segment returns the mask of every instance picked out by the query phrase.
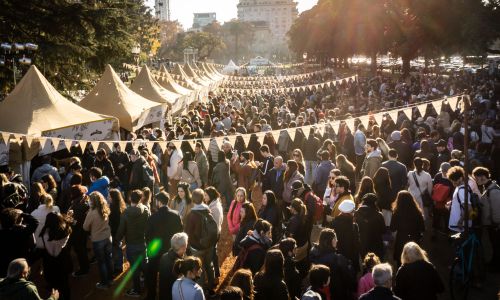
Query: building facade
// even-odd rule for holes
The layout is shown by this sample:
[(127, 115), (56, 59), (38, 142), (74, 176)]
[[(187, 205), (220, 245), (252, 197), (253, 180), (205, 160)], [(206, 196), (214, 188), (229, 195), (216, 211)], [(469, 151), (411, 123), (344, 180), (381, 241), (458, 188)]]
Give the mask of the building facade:
[(157, 18), (161, 21), (170, 21), (170, 5), (169, 0), (155, 0), (155, 14)]
[(297, 3), (292, 0), (240, 0), (237, 6), (238, 15), (238, 19), (242, 21), (251, 22), (263, 21), (267, 23), (270, 30), (277, 44), (286, 44), (287, 40), (286, 35), (298, 15)]
[(207, 13), (194, 13), (193, 24), (192, 29), (195, 30), (200, 30), (207, 25), (211, 24), (212, 22), (216, 21), (216, 13), (214, 12), (211, 12)]

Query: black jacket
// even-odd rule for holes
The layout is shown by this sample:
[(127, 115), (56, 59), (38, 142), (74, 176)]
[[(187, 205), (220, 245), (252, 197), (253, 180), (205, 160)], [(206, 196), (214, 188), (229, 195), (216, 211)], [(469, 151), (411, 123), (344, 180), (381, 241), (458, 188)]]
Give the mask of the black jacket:
[(250, 220), (244, 223), (240, 223), (239, 231), (238, 232), (233, 243), (233, 256), (237, 256), (241, 248), (240, 242), (246, 237), (249, 231), (254, 229), (254, 226), (256, 222), (256, 220)]
[(147, 244), (148, 244), (155, 239), (159, 239), (162, 241), (161, 248), (158, 254), (160, 256), (166, 252), (167, 252), (170, 247), (170, 241), (172, 237), (175, 233), (182, 232), (183, 226), (181, 219), (177, 211), (169, 209), (167, 206), (162, 206), (164, 207), (159, 208), (157, 212), (151, 215), (146, 224), (145, 236)]
[(266, 300), (270, 299), (275, 300), (289, 300), (290, 298), (288, 291), (287, 285), (284, 281), (277, 278), (270, 278), (262, 273), (258, 273), (255, 277), (254, 281), (255, 295), (254, 300)]
[(304, 158), (304, 160), (309, 161), (318, 161), (317, 153), (321, 145), (319, 139), (312, 134), (309, 134), (309, 137), (304, 142), (303, 148), (298, 149), (302, 149)]
[(295, 299), (295, 297), (300, 298), (301, 294), (302, 279), (294, 261), (291, 257), (285, 254), (285, 261), (284, 268), (285, 282), (288, 288), (288, 290), (291, 299)]
[(360, 240), (360, 253), (362, 258), (369, 252), (374, 252), (378, 257), (383, 258), (383, 235), (386, 229), (385, 222), (382, 214), (377, 209), (362, 205), (357, 210), (354, 215), (355, 221), (358, 224)]
[(338, 252), (346, 257), (351, 260), (354, 269), (357, 273), (360, 269), (359, 261), (360, 253), (359, 232), (358, 225), (353, 221), (353, 217), (350, 215), (341, 214), (334, 219), (332, 223), (332, 227), (335, 231), (337, 235), (338, 242), (337, 247)]
[(402, 300), (396, 296), (395, 297), (393, 293), (390, 289), (383, 287), (376, 287), (374, 288), (368, 292), (360, 296), (359, 300)]
[[(392, 189), (396, 193), (407, 188), (407, 170), (406, 166), (402, 163), (398, 161), (389, 160), (382, 163), (382, 167), (388, 168), (389, 175), (391, 182)], [(383, 208), (386, 209), (388, 208)]]
[(406, 143), (402, 141), (394, 141), (388, 144), (389, 148), (392, 148), (396, 150), (398, 154), (398, 160), (402, 163), (407, 166), (411, 165), (412, 160), (413, 156), (413, 151), (411, 150), (411, 146)]
[[(268, 183), (266, 183), (266, 187), (268, 184), (270, 190), (274, 192), (277, 199), (282, 199), (282, 196), (284, 188), (284, 183), (283, 176), (284, 178), (285, 169), (283, 168), (279, 170), (275, 168), (272, 168), (269, 172), (268, 176), (266, 176), (266, 180), (268, 180)], [(278, 172), (282, 172), (279, 175), (278, 177)], [(264, 182), (263, 185), (264, 187)]]
[(404, 215), (401, 213), (396, 212), (392, 217), (390, 227), (391, 231), (397, 231), (396, 236), (394, 248), (394, 259), (399, 262), (401, 258), (402, 249), (407, 242), (413, 241), (419, 243), (421, 239), (422, 235), (425, 230), (424, 220), (422, 215), (416, 213), (412, 215)]
[(11, 228), (7, 229), (0, 229), (0, 240), (2, 244), (0, 248), (0, 279), (6, 276), (8, 266), (11, 261), (17, 258), (24, 258), (29, 259), (32, 251), (35, 246), (33, 234), (35, 231), (39, 223), (34, 217), (29, 214), (24, 213), (20, 215), (23, 219), (23, 223), (20, 225), (15, 225)]
[(357, 290), (357, 285), (356, 274), (349, 259), (342, 255), (337, 253), (336, 250), (320, 250), (316, 244), (311, 250), (309, 256), (311, 263), (316, 264), (322, 264), (328, 266), (330, 269), (331, 274), (330, 287), (331, 299), (335, 299), (350, 300), (355, 299), (355, 295)]
[(115, 171), (111, 161), (107, 158), (104, 159), (100, 161), (96, 159), (94, 162), (94, 167), (100, 168), (103, 176), (107, 176), (111, 181), (113, 179), (115, 175)]
[(395, 277), (395, 283), (394, 292), (396, 295), (404, 300), (415, 300), (420, 299), (433, 300), (437, 300), (437, 294), (444, 292), (444, 285), (437, 271), (433, 265), (423, 260), (412, 263), (403, 265), (399, 269)]
[(130, 159), (127, 153), (125, 152), (119, 151), (121, 152), (116, 151), (111, 153), (110, 152), (109, 158), (113, 165), (113, 168), (115, 172), (115, 174), (119, 179), (121, 183), (127, 185), (128, 183), (129, 175)]
[(175, 252), (172, 248), (170, 250), (161, 256), (159, 268), (159, 300), (168, 300), (172, 299), (172, 287), (177, 278), (176, 274), (172, 271), (176, 260), (181, 259)]
[[(246, 236), (240, 243), (240, 249), (246, 249), (248, 252), (245, 258), (242, 263), (242, 268), (250, 269), (252, 272), (252, 274), (256, 274), (261, 268), (263, 266), (266, 253), (269, 247), (253, 236)], [(247, 250), (254, 245), (253, 249)]]
[(273, 207), (266, 207), (262, 206), (258, 214), (258, 218), (268, 221), (272, 226), (272, 236), (273, 244), (277, 243), (281, 239), (282, 223), (281, 213), (281, 209), (277, 205)]

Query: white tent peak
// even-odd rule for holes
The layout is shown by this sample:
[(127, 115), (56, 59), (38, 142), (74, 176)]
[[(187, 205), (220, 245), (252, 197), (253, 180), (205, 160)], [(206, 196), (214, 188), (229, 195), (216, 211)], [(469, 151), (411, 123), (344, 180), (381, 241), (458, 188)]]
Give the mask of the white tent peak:
[(5, 131), (30, 135), (41, 135), (43, 132), (87, 123), (100, 122), (111, 119), (115, 124), (114, 128), (118, 129), (118, 120), (107, 115), (103, 115), (89, 111), (68, 100), (55, 89), (33, 64), (24, 76), (14, 89), (4, 101), (0, 103), (0, 130)]
[(153, 77), (148, 67), (144, 65), (136, 78), (130, 87), (131, 90), (144, 97), (155, 102), (173, 104), (176, 99), (180, 97), (180, 95), (170, 91), (161, 86)]

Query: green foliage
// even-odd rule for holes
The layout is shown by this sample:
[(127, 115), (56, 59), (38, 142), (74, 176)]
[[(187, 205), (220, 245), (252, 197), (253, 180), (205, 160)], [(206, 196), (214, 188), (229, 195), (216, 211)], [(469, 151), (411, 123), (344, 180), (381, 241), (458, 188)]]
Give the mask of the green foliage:
[[(143, 52), (153, 51), (158, 34), (156, 22), (151, 15), (149, 9), (139, 0), (127, 0), (123, 1), (107, 0), (85, 0), (79, 1), (57, 0), (37, 1), (36, 5), (29, 1), (12, 0), (0, 2), (0, 41), (11, 43), (15, 42), (22, 43), (31, 42), (39, 45), (38, 51), (29, 55), (53, 85), (58, 89), (64, 91), (89, 88), (94, 80), (101, 74), (106, 64), (111, 64), (119, 68), (123, 62), (132, 60), (131, 50), (133, 45), (139, 43)], [(12, 70), (9, 66), (0, 69), (0, 76), (2, 88), (12, 88)]]
[(492, 42), (500, 36), (500, 1), (464, 0), (329, 0), (319, 0), (317, 5), (301, 14), (289, 31), (289, 46), (298, 56), (306, 52), (320, 60), (335, 58), (343, 59), (356, 54), (370, 55), (374, 60), (378, 54), (383, 54), (389, 51), (403, 59), (403, 70), (409, 72), (409, 61), (420, 55), (430, 59), (446, 55), (458, 54), (465, 55), (484, 55)]

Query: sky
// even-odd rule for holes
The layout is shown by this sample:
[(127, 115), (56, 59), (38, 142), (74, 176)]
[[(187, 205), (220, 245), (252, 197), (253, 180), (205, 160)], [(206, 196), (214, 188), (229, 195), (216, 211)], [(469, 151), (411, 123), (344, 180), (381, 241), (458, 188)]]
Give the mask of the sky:
[[(222, 23), (237, 17), (237, 11), (236, 6), (239, 0), (170, 0), (171, 20), (178, 20), (186, 30), (192, 26), (193, 18), (193, 13), (198, 13), (215, 12), (217, 15), (217, 20)], [(309, 9), (317, 3), (317, 0), (296, 0), (298, 3), (298, 7), (299, 13)], [(155, 0), (145, 0), (147, 5), (154, 9)]]

